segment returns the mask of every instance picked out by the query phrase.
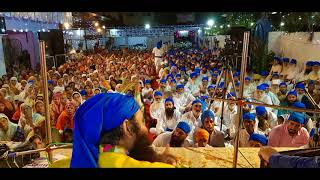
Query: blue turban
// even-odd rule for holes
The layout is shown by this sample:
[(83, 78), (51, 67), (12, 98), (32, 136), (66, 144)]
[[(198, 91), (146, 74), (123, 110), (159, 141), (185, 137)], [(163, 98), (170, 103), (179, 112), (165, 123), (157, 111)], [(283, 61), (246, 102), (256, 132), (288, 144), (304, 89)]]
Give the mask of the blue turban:
[(307, 61), (306, 66), (313, 66), (313, 61)]
[(178, 89), (182, 88), (183, 90), (184, 86), (183, 84), (177, 84), (176, 87), (176, 89)]
[(297, 60), (296, 59), (292, 59), (290, 62), (290, 64), (297, 64)]
[(55, 82), (52, 80), (48, 80), (48, 84), (53, 84)]
[(266, 146), (268, 144), (268, 140), (266, 136), (260, 134), (254, 133), (252, 133), (249, 138), (249, 142), (251, 140), (256, 141), (260, 143), (264, 146)]
[(297, 96), (297, 92), (294, 90), (292, 90), (288, 92), (288, 95), (292, 95)]
[(291, 105), (294, 107), (299, 108), (306, 109), (306, 105), (304, 103), (298, 102), (296, 102)]
[(246, 112), (248, 113), (244, 113), (243, 115), (243, 119), (246, 120), (255, 121), (255, 115), (252, 113)]
[(289, 63), (289, 58), (284, 58), (282, 59), (284, 63), (285, 62)]
[(277, 62), (281, 62), (281, 58), (277, 56), (274, 56), (274, 60), (279, 61)]
[(282, 86), (286, 86), (287, 88), (287, 84), (285, 82), (281, 82), (279, 85), (279, 87)]
[(247, 81), (251, 81), (251, 77), (245, 77), (246, 82)]
[(176, 80), (174, 79), (171, 80), (172, 83), (176, 83)]
[(213, 78), (214, 77), (217, 77), (219, 75), (217, 74), (213, 74), (215, 73), (211, 74)]
[(204, 120), (207, 118), (209, 118), (213, 120), (214, 120), (215, 117), (213, 112), (210, 110), (206, 110), (201, 114), (201, 118), (202, 126), (204, 124)]
[(181, 74), (176, 74), (176, 77), (181, 77)]
[(202, 104), (201, 100), (197, 99), (193, 101), (192, 104), (193, 105), (197, 103), (201, 103)]
[(169, 97), (165, 99), (165, 103), (168, 102), (172, 102), (172, 103), (174, 107), (174, 100), (171, 98)]
[(190, 78), (197, 77), (197, 73), (193, 72), (191, 73), (190, 74)]
[(214, 85), (210, 85), (209, 87), (208, 85), (208, 89), (212, 89), (210, 88), (214, 89), (216, 87)]
[(218, 88), (223, 88), (224, 84), (224, 82), (220, 82), (218, 86)]
[(81, 90), (80, 93), (81, 96), (86, 96), (87, 94), (86, 90)]
[(162, 93), (159, 91), (155, 91), (154, 94), (154, 96), (162, 96)]
[(267, 88), (271, 87), (268, 85), (270, 84), (264, 83), (260, 85), (267, 87), (265, 88)]
[(297, 83), (299, 84), (296, 84), (295, 89), (299, 88), (300, 89), (305, 89), (305, 85), (301, 83)]
[(240, 86), (240, 82), (238, 80), (235, 84), (236, 87), (239, 87)]
[(160, 83), (166, 83), (166, 79), (162, 79), (161, 78)]
[(263, 71), (259, 74), (262, 76), (267, 76), (268, 74), (268, 72), (267, 71)]
[(167, 81), (170, 76), (173, 80), (174, 78), (175, 77), (171, 74), (168, 74), (166, 78)]
[(313, 64), (313, 66), (320, 66), (320, 62), (316, 61), (314, 61)]
[(202, 79), (202, 81), (208, 81), (208, 77), (206, 76), (205, 75)]
[(201, 69), (199, 68), (195, 68), (195, 71), (198, 75), (201, 71)]
[(178, 128), (185, 132), (186, 134), (190, 134), (188, 133), (192, 130), (191, 129), (188, 123), (184, 122), (185, 121), (180, 121), (177, 125), (176, 129), (177, 128)]
[(185, 67), (181, 67), (180, 70), (182, 71), (186, 71), (186, 68)]
[(266, 108), (263, 106), (256, 106), (256, 114), (259, 116), (264, 116), (267, 112)]
[(203, 100), (208, 99), (208, 96), (201, 96), (200, 99)]
[(261, 84), (262, 85), (257, 86), (257, 90), (265, 91), (266, 90), (266, 86), (265, 86)]
[(234, 97), (236, 96), (235, 92), (229, 92), (231, 93), (227, 93), (227, 98)]
[(233, 77), (239, 77), (240, 75), (240, 73), (239, 72), (235, 72), (233, 75)]
[(278, 73), (274, 73), (273, 72), (272, 77), (277, 77), (275, 76), (279, 77), (279, 74)]
[(74, 123), (73, 146), (72, 157), (70, 165), (71, 168), (96, 168), (98, 160), (100, 138), (102, 134), (108, 132), (113, 129), (118, 127), (127, 119), (131, 119), (134, 115), (139, 109), (139, 106), (136, 102), (132, 96), (119, 94), (120, 93), (102, 93), (104, 94), (99, 94), (92, 97), (83, 103), (77, 110), (74, 117)]
[(162, 41), (158, 41), (160, 42), (157, 42), (157, 47), (159, 50), (162, 46)]
[(26, 82), (29, 84), (34, 84), (34, 80), (30, 80)]
[(151, 80), (145, 80), (145, 82), (143, 83), (147, 84), (151, 84)]
[(289, 120), (302, 124), (304, 124), (305, 120), (305, 115), (301, 113), (297, 112), (292, 112), (289, 117), (288, 120)]

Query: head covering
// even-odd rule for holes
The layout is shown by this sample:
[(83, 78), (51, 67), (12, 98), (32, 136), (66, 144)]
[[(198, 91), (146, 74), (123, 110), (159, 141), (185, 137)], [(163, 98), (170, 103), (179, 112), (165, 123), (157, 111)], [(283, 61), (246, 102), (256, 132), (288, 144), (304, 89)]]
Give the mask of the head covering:
[(224, 82), (220, 82), (218, 86), (218, 88), (223, 88), (224, 84)]
[(197, 103), (201, 103), (202, 105), (202, 102), (198, 99), (197, 99), (193, 101), (192, 104), (193, 105)]
[(5, 118), (7, 121), (8, 125), (8, 129), (5, 133), (1, 128), (0, 131), (0, 141), (11, 141), (17, 129), (17, 125), (13, 123), (12, 123), (6, 115), (2, 113), (0, 113), (0, 118)]
[(205, 75), (202, 79), (202, 81), (208, 81), (208, 77), (206, 76)]
[(146, 80), (145, 79), (144, 84), (151, 84), (151, 80)]
[(154, 94), (154, 96), (162, 96), (162, 93), (159, 91), (155, 91)]
[(292, 59), (290, 62), (290, 64), (297, 64), (297, 60), (296, 59)]
[(161, 78), (160, 83), (166, 83), (166, 79), (162, 79)]
[(313, 66), (313, 61), (307, 61), (306, 64), (306, 66)]
[(185, 121), (180, 121), (177, 125), (176, 129), (177, 128), (178, 128), (185, 132), (186, 134), (190, 134), (188, 133), (192, 130), (191, 129), (188, 123), (184, 122)]
[(86, 90), (81, 90), (80, 92), (81, 96), (86, 96), (87, 94)]
[(239, 72), (235, 72), (233, 75), (233, 77), (239, 77), (240, 75), (240, 73)]
[(239, 87), (240, 86), (240, 82), (238, 80), (235, 84), (236, 87)]
[(274, 60), (280, 62), (281, 62), (281, 58), (277, 56), (274, 56)]
[(227, 93), (227, 98), (234, 97), (236, 96), (235, 92), (229, 92), (231, 93)]
[(176, 77), (181, 77), (181, 74), (176, 74)]
[(313, 66), (320, 66), (320, 62), (316, 61), (314, 61), (313, 64)]
[(282, 86), (286, 86), (287, 88), (287, 84), (285, 82), (281, 82), (279, 85), (279, 87)]
[(251, 77), (245, 77), (246, 82), (247, 81), (251, 81)]
[(210, 88), (214, 89), (215, 87), (215, 85), (210, 85), (209, 84), (208, 89), (212, 89)]
[(162, 40), (158, 41), (156, 46), (158, 47), (156, 48), (160, 49), (162, 46), (162, 41), (160, 41)]
[(218, 74), (213, 73), (212, 75), (211, 73), (212, 77), (218, 77)]
[(104, 93), (92, 97), (79, 107), (75, 114), (74, 121), (73, 148), (72, 157), (70, 165), (71, 168), (96, 168), (97, 166), (99, 149), (99, 143), (101, 134), (108, 132), (113, 129), (118, 127), (127, 119), (131, 119), (135, 113), (139, 110), (139, 106), (134, 99), (134, 97), (128, 95), (124, 95), (117, 93)]
[(204, 113), (201, 114), (201, 120), (202, 124), (204, 124), (204, 120), (207, 118), (209, 118), (213, 120), (214, 120), (215, 116), (214, 118), (214, 113), (210, 110), (206, 110), (202, 112)]
[(304, 124), (305, 119), (305, 115), (301, 113), (297, 112), (292, 112), (289, 117), (288, 120), (289, 120), (302, 124)]
[(305, 89), (305, 85), (301, 83), (297, 83), (299, 84), (296, 84), (295, 89), (299, 88), (300, 89)]
[(170, 76), (173, 80), (174, 78), (175, 77), (171, 74), (168, 74), (166, 78), (167, 81)]
[(268, 74), (268, 72), (266, 71), (261, 71), (260, 75), (263, 76), (267, 76)]
[(209, 135), (210, 135), (208, 131), (204, 129), (201, 128), (199, 129), (195, 132), (195, 139), (197, 143), (200, 139), (205, 139), (207, 142), (209, 139)]
[(172, 102), (172, 103), (174, 107), (174, 100), (171, 98), (169, 97), (165, 99), (165, 103), (168, 102)]
[(244, 113), (243, 116), (243, 120), (246, 120), (255, 121), (255, 115), (252, 113), (247, 112), (249, 113)]
[(197, 75), (197, 73), (193, 72), (191, 73), (190, 74), (190, 78), (196, 77)]
[(48, 84), (53, 84), (55, 82), (52, 80), (48, 80)]
[(288, 92), (288, 95), (292, 95), (297, 96), (297, 92), (294, 90), (292, 90)]
[(283, 58), (282, 61), (288, 63), (289, 63), (289, 58)]
[(176, 83), (176, 80), (174, 79), (171, 80), (172, 83)]
[(264, 116), (267, 112), (266, 108), (263, 106), (256, 106), (256, 114), (259, 116)]
[(265, 86), (261, 84), (262, 85), (258, 85), (257, 87), (257, 90), (265, 91), (266, 90), (266, 86)]
[(272, 81), (272, 85), (278, 85), (282, 82), (281, 81), (280, 79), (275, 79), (273, 80)]
[(16, 77), (12, 77), (11, 76), (10, 81), (14, 81), (12, 80), (17, 81), (17, 78)]
[(183, 84), (177, 84), (176, 87), (176, 89), (178, 89), (182, 88), (183, 90), (184, 86)]
[(268, 144), (268, 140), (266, 136), (260, 134), (254, 133), (252, 133), (249, 138), (249, 142), (250, 140), (255, 141), (256, 141), (260, 143), (264, 146), (266, 146)]
[(306, 109), (306, 105), (303, 103), (299, 102), (295, 102), (291, 105), (294, 107), (299, 108)]

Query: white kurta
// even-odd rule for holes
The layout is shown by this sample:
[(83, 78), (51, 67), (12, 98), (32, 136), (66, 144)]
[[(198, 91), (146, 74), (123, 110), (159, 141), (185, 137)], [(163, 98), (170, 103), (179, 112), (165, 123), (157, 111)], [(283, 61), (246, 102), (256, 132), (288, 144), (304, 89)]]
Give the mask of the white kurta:
[(202, 126), (201, 117), (201, 112), (198, 118), (195, 118), (192, 111), (190, 111), (182, 115), (181, 120), (179, 121), (183, 121), (188, 123), (190, 127), (191, 130), (188, 137), (191, 139), (193, 139), (193, 134), (196, 130)]
[(186, 107), (191, 106), (191, 103), (195, 100), (197, 99), (191, 94), (187, 92), (185, 92), (181, 94), (176, 93), (173, 95), (173, 99), (175, 103), (175, 107), (182, 113), (184, 112)]
[(156, 127), (156, 133), (159, 134), (165, 132), (167, 128), (172, 130), (175, 129), (178, 122), (180, 120), (181, 114), (179, 111), (175, 110), (173, 116), (171, 118), (167, 118), (165, 112), (164, 108), (160, 113), (159, 119), (158, 119)]
[(164, 111), (165, 107), (164, 108), (164, 103), (163, 101), (159, 103), (154, 101), (151, 105), (150, 108), (150, 114), (153, 119), (159, 119), (160, 117), (161, 112)]
[[(173, 132), (166, 132), (164, 133), (163, 133), (157, 136), (155, 140), (153, 141), (152, 146), (157, 147), (165, 147), (170, 144), (171, 137)], [(183, 144), (182, 143), (182, 147), (192, 147), (193, 145), (193, 144), (192, 140), (191, 140), (187, 138), (186, 138)]]

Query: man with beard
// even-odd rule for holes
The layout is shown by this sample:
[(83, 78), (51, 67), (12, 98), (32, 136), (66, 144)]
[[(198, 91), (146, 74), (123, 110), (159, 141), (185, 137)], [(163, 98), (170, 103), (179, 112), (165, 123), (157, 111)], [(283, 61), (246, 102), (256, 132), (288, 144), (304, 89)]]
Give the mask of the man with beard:
[(166, 131), (173, 131), (177, 124), (180, 119), (181, 115), (179, 111), (175, 108), (173, 99), (169, 97), (170, 98), (166, 98), (165, 103), (165, 109), (160, 112), (160, 115), (158, 119), (157, 118), (157, 123), (156, 128), (150, 128), (150, 132), (154, 134), (158, 135)]
[(272, 111), (268, 111), (264, 106), (256, 106), (256, 112), (257, 118), (259, 121), (263, 119), (267, 121), (270, 126), (271, 129), (277, 125), (277, 118), (276, 113), (275, 115)]
[(274, 147), (300, 147), (308, 144), (309, 140), (309, 134), (307, 130), (303, 127), (303, 125), (305, 121), (305, 115), (301, 113), (295, 112), (294, 112), (290, 114), (290, 115), (287, 122), (276, 127), (272, 129), (269, 135), (269, 140), (268, 145)]
[(185, 91), (184, 85), (180, 84), (179, 83), (176, 87), (176, 92), (173, 96), (173, 99), (175, 103), (176, 101), (176, 106), (180, 113), (184, 113), (185, 111), (189, 111), (191, 106), (191, 104), (196, 98), (190, 93)]
[(176, 127), (173, 132), (166, 132), (157, 136), (157, 137), (152, 144), (153, 146), (158, 147), (167, 147), (168, 145), (171, 147), (191, 147), (193, 143), (192, 142), (189, 138), (188, 140), (188, 134), (189, 134), (191, 130), (190, 127), (187, 122), (183, 121), (180, 121)]
[(182, 119), (188, 123), (191, 129), (191, 132), (189, 134), (189, 138), (192, 139), (193, 139), (193, 134), (197, 128), (202, 127), (201, 120), (202, 102), (198, 99), (197, 99), (192, 102), (192, 104), (191, 111), (187, 112), (186, 113), (182, 115), (181, 119)]
[[(276, 95), (271, 91), (270, 92), (270, 88), (269, 84), (265, 83), (261, 84), (264, 86), (265, 86), (265, 94), (271, 98), (271, 101), (273, 105), (279, 105), (280, 103), (280, 102)], [(278, 113), (278, 110), (277, 109), (273, 109), (269, 108), (273, 112), (276, 114)]]
[[(291, 106), (296, 102), (297, 102), (297, 92), (294, 90), (290, 90), (292, 91), (289, 91), (286, 97), (286, 100), (282, 103), (280, 103), (280, 106), (288, 106), (286, 107)], [(279, 109), (278, 112), (277, 116), (280, 116), (285, 114), (289, 114), (289, 110)]]
[[(255, 132), (255, 128), (256, 118), (254, 114), (252, 113), (244, 113), (242, 118), (243, 118), (242, 128), (239, 131), (239, 147), (250, 147), (249, 139), (251, 134), (253, 134)], [(233, 134), (233, 139), (235, 139), (234, 135)], [(234, 140), (233, 143), (234, 145)]]
[(216, 85), (218, 76), (219, 75), (214, 73), (212, 74), (211, 75), (211, 81), (210, 81), (212, 85)]
[(295, 89), (297, 93), (297, 99), (300, 103), (305, 93), (305, 85), (301, 82), (299, 83), (297, 83), (295, 87)]
[(312, 70), (308, 75), (306, 78), (306, 80), (315, 80), (313, 81), (318, 80), (320, 79), (320, 62), (316, 61), (313, 62)]
[[(272, 105), (273, 104), (270, 96), (268, 96), (265, 92), (267, 87), (265, 85), (261, 84), (258, 87), (257, 85), (257, 89), (254, 95), (253, 94), (254, 99), (261, 103)], [(272, 109), (270, 108), (266, 108), (270, 110)]]
[(283, 82), (279, 84), (279, 90), (277, 94), (277, 96), (280, 102), (280, 104), (284, 102), (287, 96), (287, 92), (288, 92), (287, 88), (287, 84), (284, 82)]
[(209, 134), (208, 144), (213, 147), (225, 147), (224, 140), (224, 133), (220, 132), (217, 128), (215, 128), (214, 119), (215, 119), (214, 114), (211, 110), (207, 110), (202, 113), (201, 118), (202, 125), (201, 128), (205, 129)]
[(209, 78), (206, 76), (205, 75), (202, 79), (202, 81), (198, 88), (198, 89), (195, 94), (199, 97), (202, 96), (208, 95), (208, 91), (207, 90), (208, 86), (208, 82)]
[(95, 168), (99, 167), (104, 168), (131, 168), (156, 167), (160, 168), (169, 167), (174, 167), (165, 163), (175, 164), (176, 162), (175, 158), (167, 153), (159, 154), (155, 152), (148, 142), (147, 135), (147, 129), (143, 123), (143, 113), (139, 110), (139, 106), (135, 101), (134, 97), (117, 93), (107, 93), (103, 94), (99, 94), (86, 101), (86, 103), (80, 106), (75, 115), (75, 125), (73, 143), (73, 147), (71, 163), (71, 168)]
[(167, 87), (166, 81), (167, 83), (166, 79), (161, 79), (160, 82), (160, 86), (158, 90), (159, 91), (164, 95), (165, 95), (167, 91), (166, 90), (166, 85)]

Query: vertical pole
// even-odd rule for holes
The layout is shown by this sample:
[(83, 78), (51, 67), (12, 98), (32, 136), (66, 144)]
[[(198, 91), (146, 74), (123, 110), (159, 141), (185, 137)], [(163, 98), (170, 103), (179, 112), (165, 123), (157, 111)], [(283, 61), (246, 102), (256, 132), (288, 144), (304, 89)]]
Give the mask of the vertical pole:
[[(244, 33), (243, 47), (242, 56), (241, 68), (240, 81), (240, 85), (239, 100), (242, 100), (243, 96), (244, 82), (245, 75), (246, 73), (247, 59), (249, 42), (250, 31), (249, 33), (248, 31)], [(239, 128), (240, 128), (242, 123), (241, 118), (242, 120), (242, 115), (243, 107), (238, 103), (237, 108), (238, 106), (238, 114), (239, 122), (235, 139), (235, 143), (233, 161), (233, 168), (236, 168), (238, 155), (239, 137)]]
[[(51, 126), (50, 121), (49, 102), (48, 89), (47, 70), (46, 64), (45, 49), (45, 42), (43, 41), (39, 41), (40, 51), (40, 63), (42, 82), (44, 84), (42, 84), (44, 95), (45, 112), (46, 126), (46, 139), (48, 144), (52, 143)], [(50, 150), (48, 153), (49, 162), (52, 163), (52, 153)]]

